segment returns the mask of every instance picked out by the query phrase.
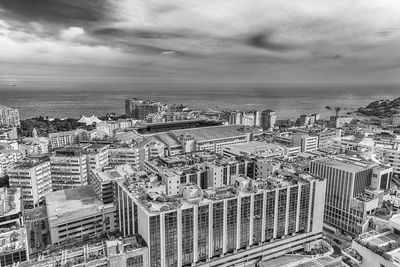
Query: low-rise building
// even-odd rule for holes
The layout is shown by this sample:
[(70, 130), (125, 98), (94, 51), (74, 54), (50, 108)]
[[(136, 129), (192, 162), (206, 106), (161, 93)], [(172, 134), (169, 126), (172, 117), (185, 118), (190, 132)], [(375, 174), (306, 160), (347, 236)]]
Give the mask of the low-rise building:
[(0, 139), (16, 139), (18, 138), (17, 129), (16, 127), (0, 127)]
[(0, 266), (11, 266), (20, 262), (24, 262), (30, 259), (29, 258), (27, 240), (27, 236), (26, 232), (24, 228), (21, 228), (17, 230), (12, 230), (4, 233), (0, 233)]
[(347, 267), (359, 266), (360, 267), (400, 267), (400, 220), (398, 215), (396, 215), (389, 220), (390, 227), (383, 232), (370, 231), (359, 235), (358, 238), (354, 239), (350, 248), (342, 251), (342, 264)]
[(139, 173), (139, 171), (135, 169), (129, 164), (120, 165), (113, 167), (106, 168), (102, 171), (98, 170), (91, 170), (91, 175), (89, 183), (93, 188), (95, 192), (98, 197), (104, 204), (113, 203), (113, 181), (115, 181)]
[(281, 157), (286, 156), (284, 147), (281, 146), (274, 143), (261, 142), (257, 141), (252, 141), (246, 144), (240, 144), (228, 146), (223, 149), (223, 155), (227, 157), (249, 157), (266, 158), (270, 158)]
[(0, 148), (0, 177), (2, 177), (7, 174), (7, 171), (11, 168), (19, 161), (24, 158), (24, 153), (18, 150), (1, 150)]
[(51, 192), (46, 195), (46, 208), (49, 221), (49, 226), (52, 244), (60, 244), (71, 239), (76, 239), (89, 238), (100, 235), (105, 232), (111, 231), (116, 228), (115, 219), (115, 206), (112, 204), (105, 204), (99, 199), (91, 186), (87, 185), (55, 192)]
[(136, 146), (130, 145), (132, 146), (127, 146), (113, 147), (109, 149), (109, 164), (113, 166), (120, 165), (129, 164), (137, 168), (140, 166), (140, 149)]
[(300, 146), (301, 148), (301, 152), (308, 152), (313, 151), (318, 149), (318, 136), (313, 136), (303, 132), (299, 131), (300, 132), (294, 132), (292, 135), (292, 144), (296, 146)]

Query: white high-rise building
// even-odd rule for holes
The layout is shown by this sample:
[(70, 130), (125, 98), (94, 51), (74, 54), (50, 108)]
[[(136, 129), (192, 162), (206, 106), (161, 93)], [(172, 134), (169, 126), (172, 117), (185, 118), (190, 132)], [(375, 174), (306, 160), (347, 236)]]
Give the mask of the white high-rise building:
[(82, 147), (67, 147), (56, 151), (55, 155), (50, 157), (51, 167), (51, 171), (53, 190), (55, 191), (59, 190), (72, 188), (84, 185), (87, 185), (88, 176), (87, 161), (87, 157), (84, 152)]
[(36, 206), (43, 200), (45, 195), (52, 190), (52, 186), (50, 166), (50, 160), (46, 157), (41, 158), (37, 157), (35, 158), (31, 158), (24, 162), (17, 165), (8, 171), (10, 187), (22, 188), (22, 195), (24, 206), (28, 207), (32, 207)]
[(145, 240), (149, 248), (149, 266), (203, 266), (232, 266), (245, 262), (254, 261), (260, 258), (269, 259), (282, 255), (289, 251), (294, 251), (303, 249), (305, 245), (322, 237), (323, 206), (325, 195), (325, 181), (314, 178), (308, 175), (302, 177), (295, 183), (287, 181), (283, 184), (274, 180), (253, 180), (237, 176), (233, 186), (203, 190), (193, 184), (181, 184), (182, 197), (166, 197), (163, 193), (152, 190), (152, 184), (129, 178), (115, 182), (115, 193), (117, 197), (117, 218), (119, 229), (123, 236), (128, 236), (134, 233), (139, 233)]

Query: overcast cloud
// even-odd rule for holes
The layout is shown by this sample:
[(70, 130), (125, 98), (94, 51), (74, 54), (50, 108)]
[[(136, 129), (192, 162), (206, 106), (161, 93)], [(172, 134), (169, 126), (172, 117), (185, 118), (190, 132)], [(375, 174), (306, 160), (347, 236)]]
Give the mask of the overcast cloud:
[(58, 77), (88, 79), (122, 78), (136, 80), (219, 81), (243, 82), (248, 81), (265, 82), (400, 82), (400, 0), (298, 0), (294, 1), (228, 0), (120, 0), (116, 1), (110, 0), (0, 0), (0, 72), (17, 77)]

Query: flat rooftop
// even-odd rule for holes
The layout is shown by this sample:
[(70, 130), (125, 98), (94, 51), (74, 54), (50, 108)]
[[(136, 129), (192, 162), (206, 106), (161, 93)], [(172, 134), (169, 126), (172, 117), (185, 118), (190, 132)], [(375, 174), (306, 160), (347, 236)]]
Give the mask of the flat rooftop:
[(50, 192), (45, 196), (46, 200), (47, 213), (50, 221), (59, 220), (70, 221), (81, 217), (85, 217), (90, 216), (98, 212), (98, 208), (103, 206), (103, 204), (98, 198), (95, 192), (91, 186), (88, 185), (70, 189), (53, 192)]
[(364, 161), (366, 160), (352, 158), (348, 157), (326, 157), (328, 158), (323, 158), (315, 160), (315, 162), (321, 163), (327, 166), (328, 166), (339, 169), (352, 172), (360, 172), (371, 168), (376, 166), (377, 164), (372, 162)]
[(0, 216), (5, 216), (21, 212), (21, 189), (19, 188), (0, 188)]
[(244, 144), (237, 144), (229, 146), (229, 147), (233, 148), (252, 154), (267, 153), (271, 153), (278, 152), (283, 150), (283, 147), (277, 144), (264, 142), (255, 141), (251, 141), (251, 142)]
[(0, 234), (0, 255), (2, 254), (6, 254), (16, 252), (22, 249), (26, 249), (26, 232), (24, 228), (20, 228), (22, 229), (10, 231), (3, 233)]
[(185, 135), (189, 135), (197, 141), (203, 141), (221, 139), (243, 136), (247, 135), (243, 131), (243, 126), (237, 125), (229, 125), (225, 126), (217, 126), (198, 128), (194, 128), (179, 130), (173, 130), (170, 132), (177, 137)]

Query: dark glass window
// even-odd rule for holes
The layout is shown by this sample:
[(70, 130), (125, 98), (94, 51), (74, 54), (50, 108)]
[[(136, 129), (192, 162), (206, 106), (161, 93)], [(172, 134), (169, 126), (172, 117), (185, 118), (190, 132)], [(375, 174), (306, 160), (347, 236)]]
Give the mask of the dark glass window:
[(241, 214), (240, 221), (241, 219), (240, 230), (240, 243), (240, 247), (244, 248), (249, 245), (250, 233), (250, 200), (250, 196), (246, 197), (241, 198)]
[(267, 192), (266, 205), (266, 221), (265, 236), (265, 240), (269, 240), (273, 238), (274, 232), (274, 228), (275, 208), (275, 191), (269, 191), (271, 192)]
[(224, 207), (223, 202), (218, 202), (213, 204), (213, 230), (213, 256), (219, 255), (222, 254), (224, 241), (223, 240), (223, 217)]
[(261, 242), (262, 232), (262, 218), (263, 198), (263, 194), (258, 194), (254, 196), (254, 209), (253, 228), (253, 244), (256, 244)]
[(198, 209), (198, 250), (199, 260), (202, 260), (208, 258), (209, 240), (209, 206), (200, 206)]
[(193, 259), (193, 209), (185, 209), (187, 210), (182, 210), (182, 263), (183, 265), (192, 263)]
[(227, 201), (227, 253), (236, 249), (237, 229), (237, 199), (232, 199)]
[(165, 216), (165, 265), (169, 267), (177, 266), (178, 265), (177, 244), (177, 213), (175, 210), (174, 212), (166, 213)]
[(161, 265), (161, 253), (160, 232), (160, 219), (159, 215), (155, 216), (150, 217), (150, 266), (153, 267), (160, 267)]

